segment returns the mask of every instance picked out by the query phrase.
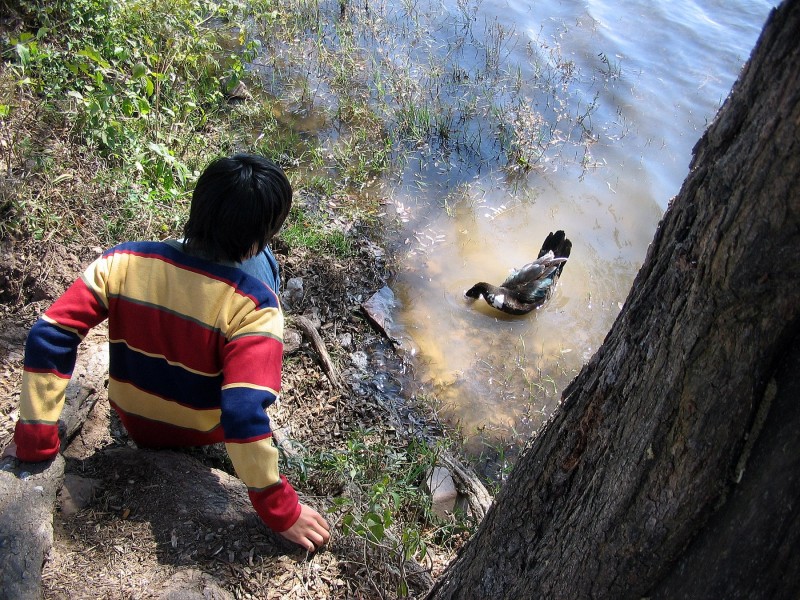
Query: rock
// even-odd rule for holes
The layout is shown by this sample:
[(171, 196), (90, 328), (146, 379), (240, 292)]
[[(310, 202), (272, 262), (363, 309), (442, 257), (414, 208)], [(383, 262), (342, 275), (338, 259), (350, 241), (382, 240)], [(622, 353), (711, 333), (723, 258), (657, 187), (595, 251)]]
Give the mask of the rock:
[(102, 483), (99, 480), (80, 476), (75, 474), (67, 473), (64, 478), (64, 482), (62, 487), (58, 494), (59, 507), (62, 515), (70, 516), (89, 506), (93, 501), (96, 491), (102, 487)]
[[(65, 462), (61, 455), (57, 455), (53, 460), (39, 463), (22, 463), (12, 458), (0, 460), (0, 598), (40, 598), (42, 567), (45, 557), (50, 550), (53, 540), (53, 515), (57, 493), (63, 482)], [(104, 396), (108, 356), (102, 328), (100, 333), (92, 332), (100, 337), (87, 336), (77, 361), (71, 381), (66, 390), (65, 404), (59, 422), (62, 449), (79, 432), (83, 423), (99, 398)]]
[(0, 597), (18, 600), (41, 598), (41, 579), (44, 560), (53, 543), (53, 513), (57, 491), (63, 481), (65, 461), (58, 454), (54, 460), (41, 463), (19, 463), (15, 458), (2, 459), (0, 471)]
[(283, 291), (281, 293), (281, 299), (288, 309), (298, 307), (303, 298), (304, 292), (304, 286), (303, 279), (299, 277), (293, 277), (287, 281)]
[[(204, 464), (196, 458), (183, 451), (128, 448), (112, 448), (99, 451), (83, 463), (83, 468), (101, 478), (105, 498), (116, 497), (122, 499), (117, 505), (130, 511), (131, 519), (148, 522), (162, 551), (175, 558), (188, 556), (193, 552), (209, 557), (217, 555), (230, 556), (231, 551), (238, 560), (246, 560), (244, 549), (254, 549), (254, 556), (270, 556), (284, 552), (297, 552), (299, 548), (268, 529), (259, 518), (251, 504), (246, 486), (235, 476)], [(213, 533), (213, 541), (206, 544), (198, 541), (198, 532)], [(225, 536), (216, 536), (219, 531), (225, 531)]]
[(368, 364), (368, 359), (367, 354), (363, 351), (360, 350), (350, 354), (350, 357), (354, 365), (359, 371), (366, 372)]
[(294, 329), (286, 328), (284, 331), (284, 354), (291, 354), (297, 351), (300, 347), (302, 343), (302, 335)]
[(443, 519), (448, 519), (453, 513), (456, 507), (458, 496), (458, 492), (451, 474), (447, 468), (437, 465), (430, 470), (425, 482), (425, 491), (431, 495), (432, 509), (436, 515)]
[(222, 87), (227, 99), (230, 101), (244, 101), (252, 99), (252, 95), (246, 85), (241, 81), (238, 81), (231, 78), (222, 81)]
[(367, 300), (361, 304), (361, 308), (369, 319), (378, 329), (382, 333), (392, 342), (396, 342), (396, 338), (392, 334), (393, 321), (391, 313), (396, 304), (394, 295), (392, 291), (388, 286), (384, 286)]
[(338, 339), (340, 344), (344, 348), (348, 348), (352, 346), (352, 335), (349, 333), (345, 333), (340, 335)]
[(162, 584), (162, 590), (148, 597), (154, 600), (233, 600), (234, 596), (222, 588), (218, 582), (211, 576), (196, 569), (185, 569), (176, 572)]

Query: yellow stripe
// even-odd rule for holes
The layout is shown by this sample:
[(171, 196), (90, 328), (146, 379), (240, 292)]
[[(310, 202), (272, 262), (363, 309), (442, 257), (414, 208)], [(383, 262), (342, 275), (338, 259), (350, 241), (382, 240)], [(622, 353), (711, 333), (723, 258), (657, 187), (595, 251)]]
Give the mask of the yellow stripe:
[(211, 372), (211, 373), (193, 369), (179, 362), (169, 360), (162, 354), (145, 352), (142, 349), (133, 347), (124, 339), (109, 339), (109, 343), (122, 343), (135, 352), (150, 357), (161, 359), (173, 366), (179, 367), (186, 371), (203, 376), (214, 377), (220, 375), (223, 371)]
[(106, 282), (108, 278), (110, 257), (100, 257), (87, 267), (82, 276), (83, 281), (87, 286), (103, 304), (108, 309), (108, 299), (106, 293)]
[(69, 380), (50, 373), (38, 373), (23, 371), (22, 383), (20, 399), (20, 419), (24, 421), (33, 421), (47, 423), (56, 423), (61, 413), (65, 397), (65, 390), (68, 384)]
[(203, 432), (209, 432), (220, 424), (221, 409), (194, 409), (161, 398), (143, 391), (129, 384), (110, 379), (109, 384), (109, 398), (125, 412), (153, 420)]
[(278, 395), (278, 391), (271, 388), (267, 386), (258, 386), (260, 385), (244, 382), (235, 382), (222, 386), (221, 389), (225, 390), (233, 388), (247, 388), (251, 389), (268, 391), (269, 392), (276, 396)]
[(84, 335), (81, 334), (77, 329), (63, 325), (64, 324), (59, 323), (46, 315), (42, 313), (41, 318), (45, 321), (61, 330), (68, 331), (74, 334), (80, 338), (80, 340), (84, 340)]
[[(235, 329), (230, 330), (229, 338), (247, 335), (267, 335), (282, 341), (284, 325), (284, 319), (283, 314), (279, 308), (264, 308), (254, 313), (250, 308), (248, 313), (244, 310), (230, 322), (235, 325)], [(240, 306), (239, 309), (245, 309), (245, 306)]]
[(235, 292), (235, 288), (228, 283), (212, 279), (203, 274), (197, 273), (175, 266), (160, 259), (126, 254), (116, 254), (113, 260), (118, 261), (107, 282), (108, 293), (113, 296), (121, 296), (135, 301), (158, 306), (221, 331), (227, 338), (244, 333), (265, 333), (281, 339), (283, 329), (283, 318), (279, 308), (263, 309), (254, 313), (255, 305), (251, 299)]
[(278, 451), (274, 446), (271, 437), (257, 441), (239, 444), (235, 443), (226, 443), (226, 448), (237, 475), (245, 484), (249, 488), (261, 489), (280, 482), (278, 467)]

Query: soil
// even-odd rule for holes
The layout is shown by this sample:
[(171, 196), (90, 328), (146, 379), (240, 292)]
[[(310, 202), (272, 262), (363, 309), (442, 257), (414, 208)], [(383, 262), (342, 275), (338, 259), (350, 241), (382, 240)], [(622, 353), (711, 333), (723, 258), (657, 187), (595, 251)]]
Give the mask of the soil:
[[(329, 545), (311, 556), (266, 529), (255, 515), (240, 481), (227, 472), (224, 451), (217, 447), (160, 453), (135, 449), (104, 399), (96, 404), (80, 432), (63, 452), (67, 461), (65, 481), (54, 514), (54, 543), (43, 569), (43, 597), (47, 598), (394, 598), (406, 582), (410, 597), (421, 597), (451, 557), (446, 550), (429, 546), (429, 557), (423, 565), (405, 559), (387, 547), (366, 544), (362, 538), (344, 534), (337, 510), (327, 513), (334, 532)], [(384, 285), (388, 272), (381, 249), (370, 240), (371, 232), (350, 228), (358, 253), (345, 260), (289, 250), (276, 243), (275, 250), (281, 264), (284, 284), (292, 277), (303, 278), (303, 293), (286, 308), (289, 324), (293, 315), (306, 315), (315, 325), (345, 384), (336, 388), (322, 369), (319, 352), (289, 326), (281, 400), (269, 413), (277, 430), (299, 453), (342, 452), (349, 433), (367, 428), (378, 438), (401, 447), (411, 438), (437, 434), (436, 418), (421, 407), (387, 401), (377, 393), (373, 375), (382, 367), (364, 366), (364, 356), (402, 364), (389, 341), (367, 321), (359, 305)], [(70, 247), (54, 243), (6, 243), (0, 259), (0, 448), (11, 440), (16, 416), (25, 337), (31, 324), (97, 254), (99, 248)], [(303, 500), (323, 512), (333, 507), (336, 495), (346, 494), (347, 481), (321, 480), (312, 476), (304, 481), (292, 481)], [(101, 326), (82, 344), (105, 343)], [(380, 377), (394, 379), (391, 372)]]

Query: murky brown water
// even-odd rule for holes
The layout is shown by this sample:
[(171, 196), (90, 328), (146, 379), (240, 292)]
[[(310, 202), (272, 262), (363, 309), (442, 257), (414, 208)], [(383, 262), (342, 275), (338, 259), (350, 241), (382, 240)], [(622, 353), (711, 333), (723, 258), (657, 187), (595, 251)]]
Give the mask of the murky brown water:
[[(523, 83), (520, 95), (541, 102), (542, 90), (533, 88), (537, 61), (554, 59), (573, 63), (570, 87), (555, 87), (552, 94), (577, 115), (596, 94), (596, 107), (590, 117), (593, 142), (588, 170), (581, 167), (582, 144), (573, 137), (563, 145), (550, 148), (536, 169), (525, 176), (507, 177), (500, 162), (486, 158), (490, 151), (476, 160), (420, 154), (390, 191), (395, 211), (404, 224), (401, 242), (402, 270), (393, 286), (402, 304), (396, 316), (428, 389), (444, 404), (443, 415), (461, 426), (476, 452), (484, 439), (493, 445), (535, 430), (555, 407), (561, 391), (602, 342), (619, 311), (669, 199), (676, 194), (688, 170), (692, 147), (728, 92), (759, 33), (771, 5), (766, 2), (643, 2), (548, 1), (532, 3), (485, 0), (474, 11), (474, 35), (490, 35), (502, 26), (505, 36), (501, 54), (508, 70), (519, 69)], [(528, 316), (510, 317), (463, 297), (463, 291), (478, 280), (500, 283), (510, 270), (534, 259), (547, 232), (563, 228), (573, 242), (573, 251), (551, 304)], [(458, 63), (467, 71), (480, 69), (463, 50)], [(449, 29), (443, 26), (441, 44), (446, 46)], [(463, 3), (445, 3), (454, 14)], [(477, 64), (486, 58), (476, 51)]]
[[(562, 390), (598, 348), (620, 310), (664, 210), (686, 177), (693, 147), (730, 90), (773, 4), (765, 0), (374, 0), (348, 4), (343, 17), (339, 0), (297, 1), (295, 9), (306, 15), (307, 23), (295, 40), (308, 62), (293, 72), (280, 44), (256, 63), (279, 96), (290, 96), (287, 126), (324, 139), (330, 158), (337, 158), (336, 184), (347, 183), (347, 164), (367, 158), (354, 142), (363, 124), (356, 117), (359, 101), (366, 98), (384, 126), (373, 135), (391, 140), (393, 157), (407, 162), (377, 189), (386, 200), (389, 220), (401, 223), (397, 248), (401, 266), (392, 286), (401, 303), (394, 318), (404, 345), (411, 352), (425, 392), (442, 402), (442, 416), (459, 425), (475, 453), (487, 445), (513, 452), (556, 406)], [(564, 228), (574, 245), (553, 301), (534, 314), (512, 318), (464, 297), (463, 292), (478, 280), (500, 283), (510, 270), (532, 260), (548, 232)], [(312, 121), (295, 123), (295, 111)], [(329, 115), (352, 115), (337, 121)]]

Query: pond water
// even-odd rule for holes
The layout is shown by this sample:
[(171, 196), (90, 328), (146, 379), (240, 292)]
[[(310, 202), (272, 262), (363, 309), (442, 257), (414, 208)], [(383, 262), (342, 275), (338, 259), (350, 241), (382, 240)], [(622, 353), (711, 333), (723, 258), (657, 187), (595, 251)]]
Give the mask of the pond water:
[[(455, 108), (463, 127), (461, 144), (449, 144), (450, 151), (420, 148), (398, 179), (387, 183), (386, 194), (403, 226), (398, 244), (400, 269), (392, 286), (400, 302), (394, 319), (426, 390), (441, 402), (443, 417), (459, 425), (472, 452), (513, 446), (539, 427), (557, 405), (561, 390), (600, 346), (624, 302), (663, 212), (687, 175), (692, 148), (728, 94), (754, 44), (773, 4), (759, 0), (606, 0), (484, 0), (478, 4), (449, 0), (429, 6), (416, 3), (404, 12), (431, 37), (425, 45), (417, 38), (390, 52), (412, 73), (444, 72), (436, 81), (428, 80), (430, 102)], [(464, 297), (464, 291), (478, 280), (500, 283), (510, 270), (534, 259), (547, 232), (563, 228), (573, 243), (573, 251), (550, 305), (524, 317), (510, 317)], [(515, 126), (522, 135), (491, 136), (503, 123)], [(474, 93), (474, 88), (491, 79), (492, 93)], [(473, 94), (466, 102), (465, 82), (471, 82)], [(533, 169), (514, 169), (527, 161)], [(475, 110), (465, 119), (469, 102)]]
[[(395, 249), (399, 262), (391, 286), (398, 300), (393, 334), (412, 361), (420, 392), (439, 402), (442, 417), (459, 427), (472, 453), (509, 459), (557, 406), (562, 390), (599, 347), (620, 310), (664, 211), (687, 175), (693, 147), (729, 93), (774, 3), (763, 0), (494, 0), (294, 0), (291, 14), (300, 14), (289, 42), (271, 43), (273, 36), (264, 34), (266, 51), (255, 63), (271, 93), (289, 99), (286, 114), (276, 117), (300, 136), (322, 139), (326, 156), (338, 164), (332, 172), (336, 187), (349, 182), (352, 166), (386, 152), (392, 155), (390, 175), (363, 186), (385, 200), (387, 219), (399, 228)], [(510, 270), (534, 259), (547, 233), (563, 228), (573, 243), (572, 253), (550, 304), (524, 317), (510, 317), (463, 295), (476, 281), (501, 282)], [(264, 16), (264, 32), (280, 21), (276, 13)]]

